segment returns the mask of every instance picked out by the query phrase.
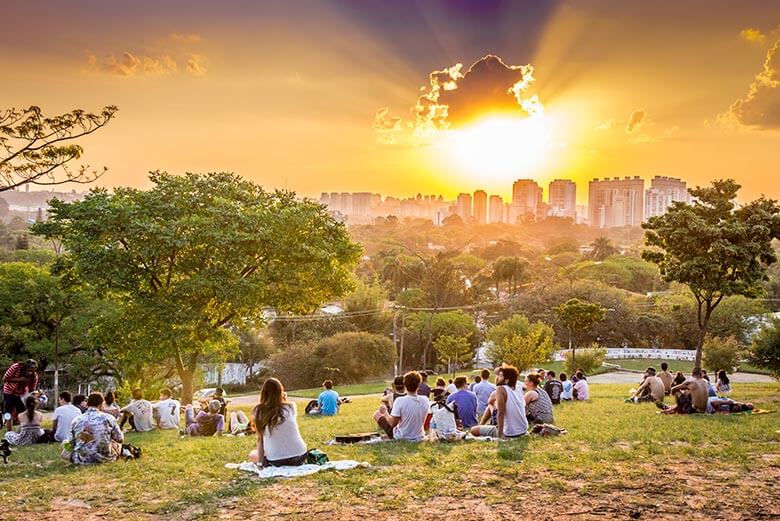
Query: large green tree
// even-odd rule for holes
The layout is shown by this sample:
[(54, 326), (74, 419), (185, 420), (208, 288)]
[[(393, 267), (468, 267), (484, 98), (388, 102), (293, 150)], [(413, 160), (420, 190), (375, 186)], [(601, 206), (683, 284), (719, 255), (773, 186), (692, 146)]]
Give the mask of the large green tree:
[(555, 348), (554, 339), (554, 331), (550, 326), (540, 321), (532, 323), (523, 315), (516, 314), (490, 327), (487, 332), (486, 339), (492, 343), (487, 355), (494, 365), (508, 363), (515, 366), (522, 371), (549, 360)]
[(763, 291), (762, 283), (766, 278), (767, 267), (778, 260), (770, 242), (780, 236), (780, 208), (775, 201), (763, 197), (742, 205), (737, 205), (736, 198), (740, 185), (733, 180), (715, 180), (711, 186), (689, 190), (694, 199), (693, 204), (675, 203), (664, 215), (651, 218), (645, 225), (647, 249), (643, 252), (643, 258), (657, 264), (665, 281), (679, 282), (688, 286), (695, 298), (698, 330), (695, 364), (700, 367), (703, 346), (713, 312), (725, 297), (732, 295), (758, 297)]
[(70, 203), (52, 201), (49, 221), (35, 225), (35, 233), (62, 240), (76, 275), (102, 291), (109, 292), (122, 303), (122, 326), (114, 332), (123, 349), (149, 362), (172, 364), (181, 381), (183, 402), (191, 401), (196, 366), (205, 356), (224, 357), (228, 351), (238, 351), (238, 342), (228, 326), (240, 328), (263, 319), (263, 308), (273, 307), (282, 312), (310, 312), (322, 302), (350, 290), (352, 270), (360, 255), (360, 247), (351, 241), (345, 227), (328, 216), (321, 204), (297, 199), (291, 192), (267, 192), (253, 183), (227, 173), (171, 175), (154, 171), (150, 176), (153, 187), (147, 191), (120, 187), (112, 193), (96, 188), (82, 201)]
[(573, 298), (555, 308), (554, 312), (556, 317), (563, 326), (568, 331), (569, 339), (569, 348), (571, 352), (572, 360), (575, 360), (575, 352), (577, 345), (577, 341), (595, 324), (605, 319), (606, 310), (600, 304), (583, 301), (577, 298)]

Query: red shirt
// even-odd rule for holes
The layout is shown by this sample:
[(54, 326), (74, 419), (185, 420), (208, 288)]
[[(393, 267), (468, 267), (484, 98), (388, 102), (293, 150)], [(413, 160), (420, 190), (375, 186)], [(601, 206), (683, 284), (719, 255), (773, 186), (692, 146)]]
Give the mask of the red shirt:
[[(36, 371), (30, 376), (28, 377), (27, 382), (23, 383), (13, 382), (3, 382), (3, 393), (6, 394), (16, 395), (21, 397), (28, 392), (32, 392), (38, 386), (38, 376)], [(4, 375), (4, 379), (24, 377), (25, 365), (18, 362), (10, 366)]]

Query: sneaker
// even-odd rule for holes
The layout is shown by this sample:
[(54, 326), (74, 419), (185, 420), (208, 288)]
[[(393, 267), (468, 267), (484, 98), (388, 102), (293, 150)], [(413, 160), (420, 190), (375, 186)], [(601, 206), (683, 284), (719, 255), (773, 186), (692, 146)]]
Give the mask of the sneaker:
[(666, 410), (669, 409), (669, 406), (668, 406), (661, 401), (660, 400), (655, 402), (656, 407), (662, 410)]

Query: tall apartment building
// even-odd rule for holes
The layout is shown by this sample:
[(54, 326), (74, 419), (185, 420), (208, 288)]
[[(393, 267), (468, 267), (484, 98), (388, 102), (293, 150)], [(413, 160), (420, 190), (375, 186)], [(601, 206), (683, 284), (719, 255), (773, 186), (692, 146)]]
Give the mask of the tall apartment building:
[(570, 180), (556, 179), (549, 183), (548, 200), (551, 215), (562, 217), (576, 218), (576, 183)]
[(473, 215), (477, 224), (486, 224), (487, 222), (488, 204), (487, 193), (482, 190), (476, 190), (473, 195)]
[(631, 177), (627, 176), (623, 178), (616, 177), (612, 179), (607, 178), (603, 180), (595, 179), (589, 183), (589, 216), (590, 226), (598, 228), (607, 228), (629, 226), (640, 226), (643, 220), (644, 208), (644, 180), (638, 176)]
[(681, 179), (663, 176), (655, 176), (651, 181), (650, 188), (645, 191), (645, 208), (644, 215), (645, 221), (651, 217), (663, 215), (671, 206), (673, 202), (680, 202), (691, 203), (691, 197), (687, 190), (687, 183)]
[(359, 192), (351, 194), (351, 203), (352, 209), (351, 214), (357, 216), (370, 217), (372, 208), (372, 194), (368, 192)]
[[(517, 218), (531, 214), (535, 219), (542, 202), (542, 190), (535, 181), (528, 179), (521, 179), (513, 182), (512, 193), (512, 205), (513, 209), (510, 209), (510, 218), (507, 222), (515, 223)], [(511, 219), (514, 215), (515, 219)]]
[(465, 222), (469, 221), (472, 215), (472, 196), (467, 193), (460, 193), (457, 198), (457, 213), (463, 220)]
[(501, 196), (495, 195), (491, 195), (489, 198), (489, 223), (491, 224), (500, 223), (504, 222), (504, 206), (503, 201)]

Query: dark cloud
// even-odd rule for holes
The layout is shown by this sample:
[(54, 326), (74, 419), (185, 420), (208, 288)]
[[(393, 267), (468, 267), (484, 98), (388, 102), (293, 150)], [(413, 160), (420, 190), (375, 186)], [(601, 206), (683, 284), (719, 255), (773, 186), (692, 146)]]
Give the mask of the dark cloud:
[(645, 120), (646, 116), (645, 110), (641, 109), (636, 109), (630, 116), (626, 128), (626, 132), (629, 134), (639, 130), (642, 126)]
[(721, 119), (757, 129), (780, 130), (780, 39), (768, 50), (763, 69), (755, 78), (745, 97), (734, 102), (727, 113), (723, 115)]

